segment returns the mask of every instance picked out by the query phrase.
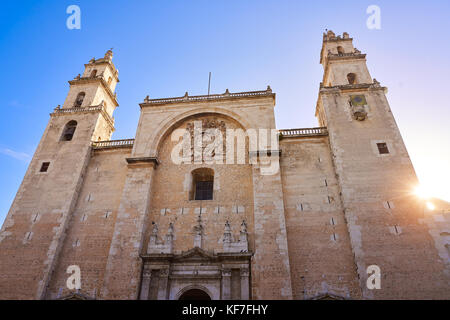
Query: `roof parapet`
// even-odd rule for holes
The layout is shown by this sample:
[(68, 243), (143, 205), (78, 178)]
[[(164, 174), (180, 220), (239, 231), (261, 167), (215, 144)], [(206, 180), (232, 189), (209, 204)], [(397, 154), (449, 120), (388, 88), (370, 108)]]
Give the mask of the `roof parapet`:
[(275, 97), (275, 93), (273, 93), (271, 88), (268, 85), (266, 90), (231, 93), (226, 89), (225, 93), (221, 94), (200, 95), (196, 96), (189, 96), (187, 91), (184, 96), (180, 97), (165, 98), (155, 99), (151, 99), (147, 95), (143, 103), (139, 104), (141, 108), (146, 106), (153, 105), (157, 105), (174, 103), (193, 102), (213, 101), (216, 100), (229, 99), (248, 98), (269, 96)]

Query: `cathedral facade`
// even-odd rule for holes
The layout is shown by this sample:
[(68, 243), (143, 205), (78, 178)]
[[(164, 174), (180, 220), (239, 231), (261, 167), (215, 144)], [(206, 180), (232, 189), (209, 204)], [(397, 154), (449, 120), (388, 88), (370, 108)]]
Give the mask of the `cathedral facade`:
[[(319, 126), (312, 128), (278, 130), (275, 126), (275, 94), (270, 87), (261, 91), (190, 96), (156, 99), (146, 98), (139, 104), (141, 112), (135, 139), (110, 140), (114, 129), (113, 112), (118, 105), (115, 92), (119, 78), (109, 50), (103, 58), (89, 60), (83, 73), (69, 82), (70, 89), (64, 104), (55, 108), (0, 232), (0, 299), (215, 299), (420, 299), (450, 298), (449, 252), (440, 230), (449, 226), (447, 217), (436, 219), (412, 192), (418, 180), (385, 95), (387, 89), (371, 76), (366, 65), (366, 56), (353, 46), (353, 41), (347, 33), (337, 36), (329, 30), (324, 36), (320, 59), (324, 71), (315, 111)], [(80, 283), (75, 289), (69, 285), (74, 267), (79, 271)]]

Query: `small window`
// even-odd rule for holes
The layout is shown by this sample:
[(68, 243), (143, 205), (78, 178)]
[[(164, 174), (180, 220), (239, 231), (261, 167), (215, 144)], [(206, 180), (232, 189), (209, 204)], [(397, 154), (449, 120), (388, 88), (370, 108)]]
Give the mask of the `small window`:
[(75, 132), (77, 126), (77, 122), (73, 120), (72, 120), (68, 122), (65, 127), (63, 133), (61, 137), (61, 141), (71, 141)]
[(380, 154), (389, 154), (389, 150), (386, 143), (377, 143), (378, 150)]
[(193, 171), (192, 174), (193, 185), (192, 192), (190, 199), (195, 200), (213, 200), (214, 173), (213, 169), (205, 168), (200, 168)]
[(40, 169), (40, 172), (47, 172), (50, 164), (50, 162), (43, 162)]
[(77, 96), (77, 98), (76, 98), (74, 106), (77, 107), (81, 107), (82, 104), (85, 97), (85, 93), (84, 92), (80, 92)]
[(107, 83), (109, 85), (110, 85), (112, 81), (112, 77), (109, 77)]
[(350, 74), (347, 74), (347, 77), (349, 84), (356, 84), (356, 74), (352, 73), (348, 73)]
[(338, 54), (340, 54), (340, 55), (344, 53), (344, 50), (342, 46), (338, 46), (337, 49)]
[(97, 71), (95, 68), (91, 73), (90, 77), (96, 77)]
[(212, 200), (213, 196), (213, 181), (197, 181), (196, 184), (195, 196), (195, 200)]

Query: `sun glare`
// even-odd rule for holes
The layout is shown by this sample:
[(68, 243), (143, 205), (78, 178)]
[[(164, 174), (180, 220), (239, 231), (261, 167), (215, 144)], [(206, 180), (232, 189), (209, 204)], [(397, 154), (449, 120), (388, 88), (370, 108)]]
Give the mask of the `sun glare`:
[(423, 199), (426, 199), (431, 197), (431, 193), (424, 187), (420, 185), (416, 187), (414, 193), (419, 197)]
[(435, 209), (435, 205), (434, 204), (430, 202), (426, 202), (426, 205), (428, 209), (432, 211), (433, 210)]

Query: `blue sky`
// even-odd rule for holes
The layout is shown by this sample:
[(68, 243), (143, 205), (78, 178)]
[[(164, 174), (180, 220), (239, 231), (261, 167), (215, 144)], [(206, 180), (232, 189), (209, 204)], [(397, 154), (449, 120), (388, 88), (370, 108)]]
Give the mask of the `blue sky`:
[[(328, 27), (338, 34), (347, 31), (354, 40), (355, 46), (367, 55), (370, 74), (389, 88), (388, 99), (421, 182), (433, 190), (434, 195), (450, 200), (450, 190), (445, 182), (450, 180), (450, 112), (447, 87), (450, 70), (450, 1), (232, 1), (92, 1), (2, 1), (0, 15), (0, 62), (1, 66), (0, 89), (0, 225), (8, 211), (54, 107), (63, 103), (69, 87), (67, 82), (83, 71), (83, 65), (93, 57), (101, 58), (108, 48), (114, 47), (114, 62), (119, 70), (118, 99), (120, 106), (115, 113), (116, 129), (113, 139), (134, 137), (139, 115), (139, 104), (147, 94), (154, 98), (161, 97), (182, 96), (187, 91), (192, 95), (207, 93), (208, 71), (212, 72), (211, 93), (223, 93), (227, 88), (232, 92), (265, 89), (268, 83), (277, 94), (276, 119), (278, 129), (317, 126), (314, 112), (322, 70), (319, 60), (323, 30)], [(81, 30), (68, 30), (66, 8), (73, 3), (81, 8)], [(381, 30), (369, 30), (366, 25), (368, 5), (378, 5), (381, 10)]]

